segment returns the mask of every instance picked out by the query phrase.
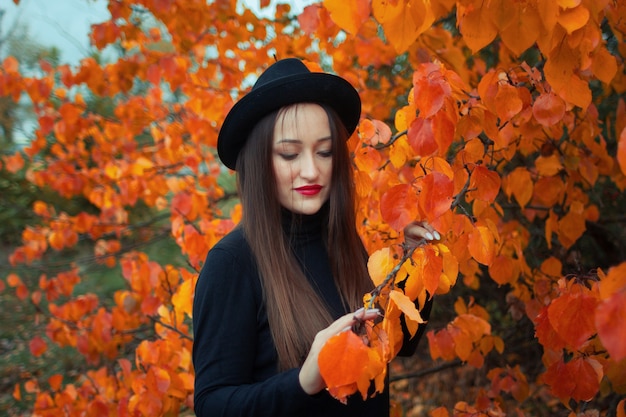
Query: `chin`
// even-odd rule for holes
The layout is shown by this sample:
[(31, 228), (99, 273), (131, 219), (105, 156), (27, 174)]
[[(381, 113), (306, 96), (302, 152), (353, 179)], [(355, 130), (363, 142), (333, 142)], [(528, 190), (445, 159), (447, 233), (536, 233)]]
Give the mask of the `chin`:
[(316, 202), (318, 201), (304, 201), (303, 203), (289, 208), (288, 209), (293, 212), (298, 214), (311, 215), (316, 214), (320, 210), (323, 205), (322, 201)]

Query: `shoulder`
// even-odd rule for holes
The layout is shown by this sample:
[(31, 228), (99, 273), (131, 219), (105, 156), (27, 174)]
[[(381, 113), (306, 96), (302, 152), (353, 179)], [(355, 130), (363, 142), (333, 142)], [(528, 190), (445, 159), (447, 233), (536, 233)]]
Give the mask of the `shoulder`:
[(251, 260), (252, 252), (241, 227), (236, 227), (215, 244), (208, 253), (207, 258), (207, 262), (216, 258), (223, 258), (228, 257), (240, 260)]
[(211, 248), (208, 253), (200, 274), (200, 279), (207, 277), (219, 277), (225, 275), (234, 278), (253, 275), (256, 276), (257, 269), (253, 254), (241, 227), (236, 227)]

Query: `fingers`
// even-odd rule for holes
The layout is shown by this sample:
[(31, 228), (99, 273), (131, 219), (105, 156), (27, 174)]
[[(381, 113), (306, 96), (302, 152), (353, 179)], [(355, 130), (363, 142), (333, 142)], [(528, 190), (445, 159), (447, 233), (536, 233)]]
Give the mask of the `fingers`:
[(352, 313), (346, 314), (338, 319), (327, 328), (330, 335), (332, 335), (346, 331), (352, 329), (355, 324), (359, 322), (376, 319), (380, 314), (380, 310), (376, 308), (370, 309), (361, 308)]
[(317, 333), (308, 355), (301, 368), (299, 375), (299, 381), (302, 388), (307, 394), (312, 395), (320, 391), (325, 387), (325, 383), (319, 372), (319, 367), (317, 362), (319, 353), (326, 341), (335, 335), (351, 329), (353, 325), (360, 321), (370, 320), (376, 318), (381, 312), (377, 309), (366, 309), (362, 308), (352, 313), (346, 314), (335, 321), (326, 328)]
[(404, 228), (405, 240), (407, 244), (414, 245), (424, 243), (423, 241), (436, 241), (441, 240), (441, 236), (438, 231), (434, 229), (431, 225), (426, 222), (413, 222), (408, 225)]

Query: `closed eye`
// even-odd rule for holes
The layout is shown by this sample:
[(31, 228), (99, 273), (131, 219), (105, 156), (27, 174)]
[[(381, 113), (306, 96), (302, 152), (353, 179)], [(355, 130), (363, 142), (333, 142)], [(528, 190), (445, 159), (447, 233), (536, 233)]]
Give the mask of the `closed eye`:
[(288, 161), (294, 160), (297, 158), (298, 154), (297, 154), (279, 153), (279, 156), (285, 160)]

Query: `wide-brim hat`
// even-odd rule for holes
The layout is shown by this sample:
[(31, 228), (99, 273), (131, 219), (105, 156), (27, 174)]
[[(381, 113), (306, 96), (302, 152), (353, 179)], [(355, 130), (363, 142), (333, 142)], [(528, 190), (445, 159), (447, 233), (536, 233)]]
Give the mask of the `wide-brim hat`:
[(356, 128), (360, 119), (361, 103), (358, 93), (350, 83), (341, 77), (332, 74), (319, 72), (311, 72), (301, 60), (294, 58), (290, 58), (276, 61), (262, 73), (250, 91), (234, 105), (227, 115), (223, 123), (218, 136), (217, 147), (218, 155), (223, 164), (234, 171), (239, 153), (245, 144), (252, 129), (266, 115), (285, 106), (298, 103), (314, 103), (328, 105), (338, 114), (350, 136)]

